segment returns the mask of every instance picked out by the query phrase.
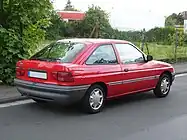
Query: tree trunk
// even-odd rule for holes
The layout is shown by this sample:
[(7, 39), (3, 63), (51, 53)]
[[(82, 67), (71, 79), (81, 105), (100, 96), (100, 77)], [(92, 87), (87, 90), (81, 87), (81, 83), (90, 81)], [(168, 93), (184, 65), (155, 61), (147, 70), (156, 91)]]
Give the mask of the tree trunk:
[(3, 12), (3, 0), (0, 0), (0, 12), (4, 13)]
[(21, 18), (20, 21), (20, 38), (22, 41), (23, 33), (23, 25), (21, 21)]
[(9, 0), (9, 14), (11, 14), (12, 4), (12, 0)]
[(3, 14), (4, 16), (3, 10), (4, 12), (3, 5), (3, 0), (0, 0), (0, 25), (4, 24), (3, 23)]

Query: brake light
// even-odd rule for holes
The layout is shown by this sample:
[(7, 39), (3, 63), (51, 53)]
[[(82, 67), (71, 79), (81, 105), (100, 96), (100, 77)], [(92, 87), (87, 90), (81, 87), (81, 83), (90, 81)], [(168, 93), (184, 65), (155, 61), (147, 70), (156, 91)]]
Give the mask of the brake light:
[(72, 73), (68, 72), (53, 72), (52, 75), (56, 80), (63, 82), (73, 82), (74, 80)]
[(16, 67), (16, 76), (24, 76), (25, 72), (26, 71), (22, 68), (18, 67)]

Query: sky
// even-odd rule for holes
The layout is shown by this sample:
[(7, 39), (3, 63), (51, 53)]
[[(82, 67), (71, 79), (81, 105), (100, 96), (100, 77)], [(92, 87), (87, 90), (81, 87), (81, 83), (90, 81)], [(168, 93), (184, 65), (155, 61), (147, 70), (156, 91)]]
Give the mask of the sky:
[[(122, 30), (141, 30), (144, 28), (147, 30), (156, 27), (163, 27), (164, 25), (165, 17), (173, 13), (177, 13), (185, 11), (187, 11), (187, 0), (71, 0), (72, 4), (75, 8), (85, 12), (88, 8), (88, 6), (93, 4), (99, 6), (108, 13), (109, 13), (110, 17), (110, 22), (113, 27)], [(54, 8), (57, 9), (63, 9), (67, 1), (68, 0), (54, 0)]]

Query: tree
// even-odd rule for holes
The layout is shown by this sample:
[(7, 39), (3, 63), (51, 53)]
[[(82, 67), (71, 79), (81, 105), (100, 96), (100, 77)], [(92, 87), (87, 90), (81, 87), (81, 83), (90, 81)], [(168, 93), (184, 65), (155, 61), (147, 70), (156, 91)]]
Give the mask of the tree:
[(172, 44), (172, 40), (174, 40), (170, 38), (175, 34), (175, 28), (173, 27), (169, 27), (161, 28), (155, 27), (157, 28), (150, 29), (150, 30), (146, 32), (147, 41), (150, 42), (156, 42), (158, 44), (165, 44), (170, 45)]
[(36, 49), (40, 41), (44, 40), (45, 36), (45, 30), (43, 30), (49, 26), (50, 14), (52, 10), (52, 5), (49, 0), (3, 0), (3, 4), (1, 0), (0, 27), (0, 80), (4, 82), (5, 83), (12, 83), (15, 73), (15, 65), (17, 61), (21, 59), (28, 58)]
[(74, 26), (75, 32), (80, 34), (80, 36), (85, 37), (90, 37), (91, 34), (94, 28), (97, 28), (93, 34), (93, 37), (105, 37), (107, 33), (107, 30), (111, 30), (112, 27), (111, 26), (109, 22), (108, 14), (103, 10), (100, 7), (92, 5), (88, 10), (86, 13), (85, 19), (77, 24), (77, 22), (75, 28)]
[(182, 13), (179, 13), (177, 17), (177, 25), (184, 25), (184, 19)]
[(66, 30), (65, 25), (66, 23), (62, 20), (61, 19), (58, 14), (54, 11), (54, 12), (51, 13), (50, 26), (46, 28), (46, 39), (49, 40), (56, 40), (62, 37), (64, 37), (65, 33), (65, 28)]
[(174, 13), (170, 15), (171, 16), (166, 17), (165, 22), (165, 26), (168, 27), (169, 26), (174, 27), (176, 25), (183, 25), (184, 24), (184, 20), (182, 14), (180, 13), (178, 14)]
[(65, 6), (64, 10), (67, 11), (75, 11), (74, 7), (71, 2), (72, 1), (68, 0)]

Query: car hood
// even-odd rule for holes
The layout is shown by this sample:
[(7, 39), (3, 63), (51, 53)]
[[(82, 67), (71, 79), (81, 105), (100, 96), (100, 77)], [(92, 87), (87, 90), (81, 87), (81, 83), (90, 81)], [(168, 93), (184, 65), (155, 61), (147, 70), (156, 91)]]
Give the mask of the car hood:
[(153, 64), (155, 68), (172, 68), (173, 70), (173, 66), (170, 64), (165, 62), (154, 60), (152, 62), (151, 60), (152, 66)]
[(168, 63), (160, 61), (154, 60), (153, 59), (153, 63), (163, 66), (170, 67), (172, 67), (172, 65)]

